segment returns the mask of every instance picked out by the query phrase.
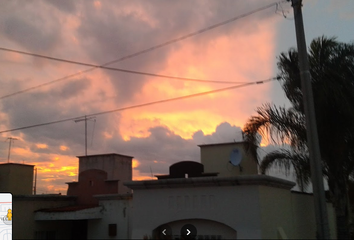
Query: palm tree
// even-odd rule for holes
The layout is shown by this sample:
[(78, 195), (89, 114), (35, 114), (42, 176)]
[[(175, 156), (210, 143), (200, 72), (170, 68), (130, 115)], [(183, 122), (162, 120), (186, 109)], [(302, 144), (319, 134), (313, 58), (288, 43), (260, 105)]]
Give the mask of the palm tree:
[[(309, 58), (318, 132), (323, 170), (323, 174), (328, 182), (331, 201), (335, 209), (337, 224), (337, 235), (338, 239), (349, 238), (348, 215), (349, 210), (348, 195), (348, 181), (354, 177), (354, 44), (339, 43), (335, 38), (321, 37), (313, 40), (309, 48)], [(253, 146), (251, 150), (255, 152), (262, 137), (268, 137), (272, 142), (290, 145), (290, 150), (283, 149), (267, 154), (259, 165), (263, 174), (272, 166), (276, 165), (287, 169), (294, 168), (297, 181), (302, 189), (310, 183), (310, 168), (308, 151), (306, 143), (306, 130), (297, 50), (291, 48), (287, 53), (283, 53), (279, 56), (278, 67), (280, 71), (279, 79), (287, 97), (292, 104), (291, 108), (280, 107), (269, 104), (265, 104), (257, 109), (257, 115), (250, 118), (244, 127), (244, 140), (250, 142), (249, 146)]]

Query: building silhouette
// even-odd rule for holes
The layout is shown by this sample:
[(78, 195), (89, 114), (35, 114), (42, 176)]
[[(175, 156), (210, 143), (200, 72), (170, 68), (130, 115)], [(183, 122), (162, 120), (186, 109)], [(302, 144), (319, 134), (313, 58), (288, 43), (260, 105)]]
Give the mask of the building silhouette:
[[(168, 174), (157, 175), (155, 180), (132, 181), (132, 161), (133, 157), (119, 154), (108, 154), (84, 156), (79, 157), (79, 172), (78, 181), (68, 183), (67, 195), (31, 195), (24, 191), (22, 195), (14, 194), (13, 201), (13, 239), (141, 239), (145, 238), (158, 239), (245, 239), (276, 238), (280, 239), (291, 238), (316, 238), (316, 228), (312, 195), (290, 191), (296, 183), (286, 180), (259, 174), (255, 157), (247, 152), (247, 143), (241, 142), (200, 145), (201, 153), (201, 161), (181, 161), (171, 165)], [(334, 208), (328, 203), (328, 211), (330, 218), (331, 236), (335, 236)]]

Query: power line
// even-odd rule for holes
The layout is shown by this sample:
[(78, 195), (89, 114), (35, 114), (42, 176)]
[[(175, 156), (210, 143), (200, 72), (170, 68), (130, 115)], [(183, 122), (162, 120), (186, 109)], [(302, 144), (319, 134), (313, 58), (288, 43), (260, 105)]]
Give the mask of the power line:
[(22, 127), (6, 130), (0, 131), (0, 135), (2, 133), (10, 132), (43, 126), (50, 125), (63, 122), (77, 120), (83, 118), (87, 118), (96, 116), (106, 114), (122, 111), (137, 108), (153, 105), (167, 102), (180, 100), (210, 94), (229, 90), (243, 87), (253, 85), (260, 84), (276, 80), (277, 80), (281, 77), (276, 77), (265, 80), (257, 81), (256, 81), (229, 87), (217, 89), (205, 92), (198, 93), (179, 97), (166, 99), (162, 100), (140, 104), (127, 107), (120, 108), (112, 110), (95, 113), (77, 117), (68, 118), (60, 120), (44, 123), (38, 124)]
[[(109, 70), (117, 71), (127, 73), (157, 77), (173, 79), (178, 80), (190, 81), (206, 83), (210, 83), (231, 84), (238, 84), (247, 83), (245, 82), (223, 81), (208, 80), (192, 78), (179, 77), (166, 75), (157, 74), (144, 72), (130, 70), (117, 68), (103, 66), (75, 61), (64, 59), (53, 57), (38, 54), (34, 53), (24, 52), (22, 51), (5, 48), (0, 47), (0, 50), (5, 51), (17, 53), (32, 56), (47, 59), (57, 61), (73, 64), (87, 66), (95, 68), (99, 68)], [(0, 99), (3, 98), (2, 96)]]
[[(208, 31), (221, 26), (248, 16), (253, 14), (264, 10), (277, 5), (279, 2), (276, 2), (265, 6), (241, 15), (213, 25), (194, 32), (168, 41), (154, 46), (138, 52), (128, 55), (106, 63), (99, 66), (101, 68), (111, 64), (115, 63), (131, 58), (138, 56), (143, 54), (166, 46), (171, 44), (197, 35)], [(69, 75), (63, 77), (49, 82), (32, 87), (2, 96), (0, 99), (8, 98), (15, 95), (23, 93), (45, 86), (65, 80), (75, 76), (77, 76), (94, 70), (98, 67), (92, 67), (92, 68)], [(284, 0), (280, 2), (286, 2), (288, 0)]]

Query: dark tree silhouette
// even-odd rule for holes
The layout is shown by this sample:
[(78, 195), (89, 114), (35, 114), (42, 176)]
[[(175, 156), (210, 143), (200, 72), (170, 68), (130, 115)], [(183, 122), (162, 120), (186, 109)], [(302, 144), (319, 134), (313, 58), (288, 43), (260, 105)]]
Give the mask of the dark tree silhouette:
[[(317, 125), (324, 176), (328, 182), (331, 201), (335, 209), (337, 224), (337, 238), (342, 239), (349, 238), (349, 221), (348, 182), (354, 175), (354, 44), (341, 43), (334, 38), (321, 37), (313, 40), (310, 46), (308, 55), (309, 59)], [(283, 149), (267, 154), (260, 164), (261, 172), (265, 173), (271, 166), (276, 165), (289, 170), (291, 166), (294, 168), (298, 184), (304, 189), (311, 181), (311, 177), (309, 158), (306, 140), (306, 130), (298, 57), (296, 49), (290, 49), (287, 53), (283, 53), (279, 56), (278, 67), (280, 71), (280, 81), (287, 97), (293, 106), (288, 109), (268, 104), (263, 105), (257, 109), (257, 115), (250, 118), (244, 127), (244, 139), (252, 144), (248, 145), (253, 147), (254, 153), (262, 137), (268, 137), (272, 142), (290, 145), (290, 150)]]

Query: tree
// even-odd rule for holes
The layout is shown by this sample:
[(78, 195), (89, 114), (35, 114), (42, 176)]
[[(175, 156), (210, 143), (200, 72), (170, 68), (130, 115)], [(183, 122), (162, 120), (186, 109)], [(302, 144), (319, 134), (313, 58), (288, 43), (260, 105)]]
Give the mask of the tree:
[[(341, 43), (334, 38), (321, 37), (313, 40), (310, 45), (308, 54), (315, 107), (315, 111), (324, 176), (328, 182), (331, 201), (335, 209), (337, 224), (337, 237), (341, 239), (349, 237), (348, 215), (349, 211), (348, 194), (348, 181), (354, 177), (354, 44)], [(301, 188), (306, 187), (311, 180), (311, 175), (308, 151), (306, 143), (306, 129), (297, 50), (291, 49), (286, 53), (279, 55), (278, 68), (280, 72), (279, 80), (286, 95), (292, 104), (291, 108), (280, 107), (269, 104), (265, 104), (257, 109), (257, 115), (250, 118), (244, 127), (244, 138), (253, 148), (254, 153), (262, 137), (268, 137), (272, 142), (290, 145), (290, 149), (283, 149), (267, 154), (259, 165), (263, 174), (272, 166), (276, 165), (289, 170), (291, 166), (294, 168), (297, 181)]]

